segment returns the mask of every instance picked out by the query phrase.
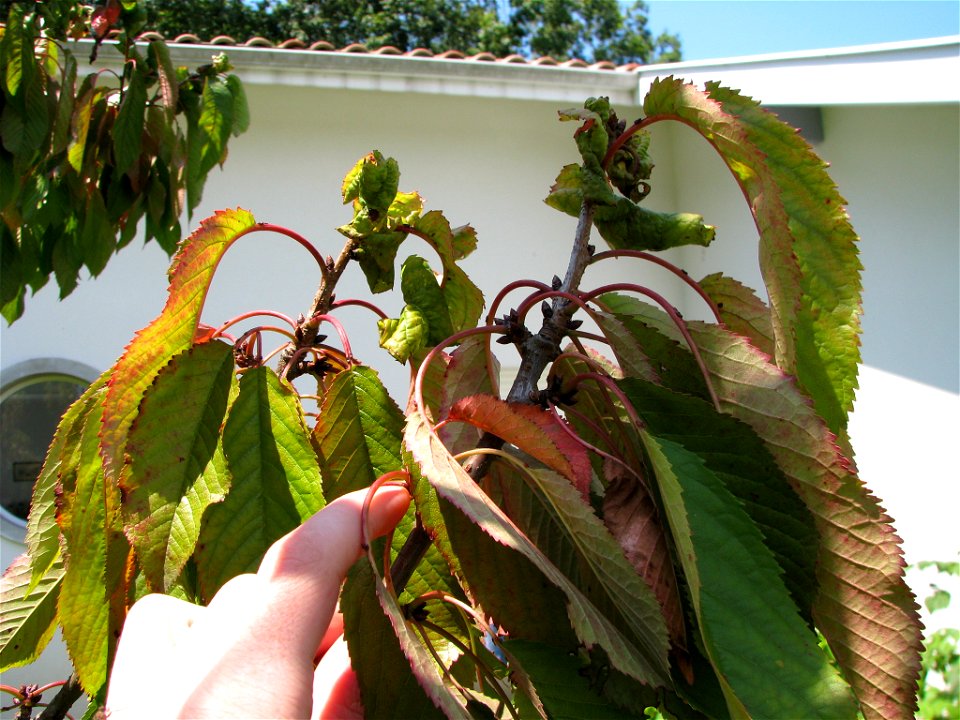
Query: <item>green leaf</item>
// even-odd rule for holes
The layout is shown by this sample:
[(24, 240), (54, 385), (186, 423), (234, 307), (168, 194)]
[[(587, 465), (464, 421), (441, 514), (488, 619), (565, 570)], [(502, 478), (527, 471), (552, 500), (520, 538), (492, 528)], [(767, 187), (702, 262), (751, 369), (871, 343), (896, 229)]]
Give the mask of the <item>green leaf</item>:
[(123, 91), (112, 134), (116, 173), (121, 174), (128, 171), (140, 155), (141, 151), (147, 97), (143, 71), (134, 66), (128, 66), (133, 68), (129, 74), (126, 86)]
[(156, 591), (166, 592), (177, 579), (196, 546), (202, 517), (208, 506), (224, 499), (230, 484), (218, 446), (219, 435), (234, 382), (234, 360), (232, 346), (214, 341), (192, 347), (174, 357), (161, 371), (144, 396), (139, 412), (130, 429), (127, 444), (128, 466), (121, 476), (121, 486), (124, 492), (125, 532), (135, 550), (149, 586)]
[(242, 83), (238, 77), (234, 75), (230, 75), (226, 77), (226, 83), (230, 91), (233, 98), (233, 121), (231, 132), (233, 135), (237, 136), (248, 130), (250, 123), (250, 114), (245, 91)]
[(416, 308), (409, 305), (405, 305), (399, 318), (382, 320), (378, 321), (379, 335), (379, 344), (401, 363), (405, 363), (412, 354), (428, 345), (428, 336), (429, 330), (427, 322), (422, 313)]
[(206, 598), (212, 597), (222, 584), (237, 574), (254, 571), (271, 544), (310, 517), (324, 506), (319, 470), (297, 395), (266, 366), (247, 370), (240, 380), (238, 396), (229, 409), (223, 432), (223, 450), (232, 484), (226, 499), (208, 509), (208, 517), (201, 530), (198, 552), (201, 587)]
[(337, 374), (324, 394), (313, 433), (313, 440), (319, 459), (325, 497), (328, 501), (348, 492), (367, 487), (383, 474), (399, 469), (402, 465), (401, 446), (404, 419), (402, 413), (388, 393), (374, 370), (364, 366), (356, 366)]
[(570, 621), (582, 642), (589, 647), (597, 643), (607, 651), (614, 666), (639, 680), (655, 685), (668, 684), (668, 674), (665, 657), (652, 657), (645, 655), (632, 645), (544, 555), (490, 499), (451, 456), (428, 427), (418, 412), (409, 413), (405, 435), (406, 446), (419, 464), (422, 472), (436, 492), (455, 506), (494, 540), (519, 553), (533, 564), (550, 582), (558, 587), (566, 596)]
[(705, 92), (672, 77), (655, 81), (644, 102), (645, 123), (676, 118), (699, 132), (716, 148), (743, 189), (760, 232), (760, 262), (772, 307), (777, 364), (788, 373), (795, 374), (834, 434), (842, 434), (853, 403), (859, 360), (861, 285), (856, 235), (843, 208), (845, 202), (826, 172), (826, 166), (794, 130), (746, 96), (709, 82)]
[(192, 342), (209, 285), (220, 259), (234, 241), (255, 227), (256, 223), (252, 215), (246, 211), (238, 209), (231, 211), (222, 211), (203, 221), (198, 229), (186, 240), (171, 267), (167, 302), (161, 314), (137, 334), (112, 369), (110, 385), (104, 403), (101, 438), (105, 473), (115, 481), (121, 469), (127, 432), (144, 394), (156, 375), (172, 356), (188, 347)]
[(59, 480), (62, 474), (76, 474), (79, 460), (78, 449), (84, 428), (90, 414), (94, 413), (94, 422), (99, 411), (107, 378), (106, 372), (93, 383), (68, 409), (59, 423), (37, 480), (34, 485), (26, 531), (25, 541), (33, 570), (32, 583), (38, 582), (60, 558), (60, 529), (56, 520), (56, 497)]
[(732, 495), (698, 457), (680, 445), (642, 431), (642, 437), (654, 469), (707, 654), (717, 671), (733, 716), (743, 713), (749, 717), (856, 718), (857, 708), (849, 689), (820, 649), (814, 631), (805, 625), (780, 578), (780, 571), (763, 542), (762, 535)]
[(507, 651), (517, 660), (530, 677), (545, 708), (553, 720), (580, 720), (584, 718), (603, 718), (611, 720), (635, 717), (622, 711), (597, 694), (591, 686), (589, 679), (581, 673), (581, 663), (577, 657), (558, 653), (550, 646), (523, 640), (508, 639), (505, 643)]
[(108, 576), (112, 519), (111, 510), (116, 501), (107, 501), (109, 496), (117, 493), (105, 483), (97, 439), (98, 425), (94, 414), (87, 417), (78, 447), (80, 455), (76, 466), (62, 476), (63, 487), (57, 517), (63, 536), (63, 559), (66, 570), (58, 603), (60, 621), (69, 655), (82, 686), (88, 694), (95, 694), (106, 683), (112, 631), (116, 631), (113, 644), (120, 632), (111, 616), (110, 594), (115, 589)]
[[(436, 359), (424, 377), (424, 390), (425, 400), (436, 418), (446, 416), (457, 401), (471, 395), (483, 394), (499, 396), (499, 380), (500, 366), (498, 360), (490, 351), (488, 336), (475, 335), (465, 339), (449, 356), (445, 356), (449, 361), (442, 368), (442, 374), (437, 380), (436, 403), (431, 403), (429, 382), (434, 377), (430, 371), (443, 364)], [(477, 447), (481, 435), (479, 429), (464, 423), (448, 423), (438, 430), (444, 444), (454, 454)]]
[[(820, 590), (814, 605), (814, 622), (829, 642), (839, 664), (856, 693), (866, 717), (912, 717), (916, 706), (915, 688), (920, 669), (921, 631), (916, 600), (904, 581), (901, 543), (885, 511), (856, 475), (854, 469), (835, 443), (835, 438), (791, 377), (769, 362), (768, 358), (743, 338), (711, 325), (690, 321), (689, 328), (709, 370), (723, 410), (748, 424), (761, 438), (815, 518), (820, 539), (817, 557), (817, 577)], [(639, 302), (634, 305), (643, 320), (674, 339), (678, 337), (675, 327), (663, 313)]]
[(32, 579), (31, 561), (25, 553), (17, 557), (5, 571), (0, 581), (0, 671), (34, 662), (49, 642), (56, 628), (57, 602), (63, 579), (64, 570), (58, 554), (37, 580)]
[(407, 258), (401, 268), (401, 289), (405, 303), (417, 309), (424, 318), (427, 328), (427, 345), (436, 345), (453, 334), (450, 317), (438, 279), (425, 259), (415, 255)]

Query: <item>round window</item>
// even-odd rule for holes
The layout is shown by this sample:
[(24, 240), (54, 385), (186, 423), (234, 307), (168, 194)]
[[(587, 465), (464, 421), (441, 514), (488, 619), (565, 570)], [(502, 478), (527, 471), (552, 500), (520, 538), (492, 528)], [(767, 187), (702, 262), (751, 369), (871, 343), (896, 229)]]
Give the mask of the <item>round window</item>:
[(60, 419), (65, 411), (87, 388), (91, 374), (85, 367), (63, 361), (35, 361), (17, 366), (12, 373), (4, 372), (4, 382), (0, 394), (0, 500), (5, 530), (24, 528), (28, 513), (34, 484), (41, 470), (46, 453)]

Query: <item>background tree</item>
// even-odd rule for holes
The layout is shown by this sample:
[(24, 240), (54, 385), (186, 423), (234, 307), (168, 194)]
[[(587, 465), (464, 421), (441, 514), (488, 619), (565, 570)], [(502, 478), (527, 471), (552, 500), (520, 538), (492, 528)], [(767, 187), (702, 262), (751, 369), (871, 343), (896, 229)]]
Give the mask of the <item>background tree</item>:
[[(37, 291), (54, 275), (63, 298), (76, 287), (82, 267), (95, 277), (102, 271), (112, 254), (132, 241), (142, 223), (146, 241), (154, 239), (170, 254), (182, 237), (180, 219), (198, 205), (208, 172), (226, 159), (228, 138), (246, 130), (249, 114), (240, 80), (230, 74), (226, 56), (219, 55), (195, 71), (174, 67), (163, 41), (137, 45), (134, 38), (143, 30), (147, 16), (141, 4), (111, 0), (94, 8), (69, 0), (5, 3), (7, 23), (0, 38), (0, 228), (3, 267), (0, 276), (0, 310), (9, 323), (22, 314), (27, 290)], [(121, 58), (118, 72), (101, 66), (84, 74), (71, 41), (88, 36), (96, 40), (90, 61), (96, 57), (102, 40), (113, 30)]]
[(175, 0), (147, 0), (148, 25), (170, 38), (183, 33), (193, 33), (207, 39), (222, 33), (243, 39), (256, 34), (277, 42), (296, 37), (306, 42), (325, 40), (338, 47), (360, 42), (372, 48), (391, 45), (405, 51), (421, 47), (437, 52), (454, 49), (469, 53), (488, 52), (496, 54), (548, 55), (558, 60), (577, 58), (592, 61), (608, 60), (617, 63), (663, 61), (674, 61), (680, 59), (680, 41), (676, 35), (662, 34), (655, 38), (647, 26), (647, 5), (641, 1), (625, 6), (614, 0), (384, 0), (349, 2), (342, 0), (263, 0), (256, 5), (234, 0), (206, 0), (186, 5)]

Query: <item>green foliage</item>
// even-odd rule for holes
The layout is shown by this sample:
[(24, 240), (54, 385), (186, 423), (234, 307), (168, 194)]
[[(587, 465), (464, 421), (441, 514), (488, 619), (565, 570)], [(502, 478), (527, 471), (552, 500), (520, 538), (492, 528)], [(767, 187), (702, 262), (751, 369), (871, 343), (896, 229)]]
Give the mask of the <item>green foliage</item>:
[[(102, 699), (125, 609), (141, 592), (155, 590), (206, 603), (230, 577), (255, 568), (272, 542), (342, 493), (388, 479), (406, 481), (415, 503), (387, 546), (374, 542), (351, 571), (341, 595), (346, 637), (369, 716), (520, 717), (911, 718), (916, 710), (921, 641), (916, 602), (904, 582), (900, 545), (889, 519), (857, 476), (841, 436), (855, 376), (860, 278), (853, 233), (843, 213), (834, 187), (805, 143), (749, 99), (713, 84), (702, 90), (670, 78), (653, 85), (642, 120), (627, 127), (601, 98), (560, 116), (580, 123), (574, 137), (583, 162), (563, 169), (547, 203), (578, 218), (566, 280), (518, 282), (529, 294), (505, 313), (496, 301), (482, 324), (483, 298), (460, 264), (477, 246), (470, 226), (454, 227), (415, 193), (401, 191), (398, 163), (376, 151), (362, 158), (345, 176), (341, 194), (353, 217), (338, 229), (346, 244), (334, 262), (287, 229), (258, 222), (245, 210), (224, 211), (202, 222), (173, 260), (168, 301), (156, 319), (135, 336), (120, 359), (64, 416), (35, 490), (28, 552), (4, 575), (0, 654), (4, 667), (31, 661), (59, 622), (85, 692)], [(714, 274), (699, 284), (653, 252), (682, 243), (706, 244), (715, 232), (696, 215), (651, 216), (642, 204), (652, 178), (646, 127), (670, 119), (685, 121), (712, 142), (744, 188), (758, 225), (770, 306), (734, 279)], [(199, 325), (200, 311), (223, 254), (246, 233), (278, 231), (308, 247), (318, 263), (319, 287), (309, 312), (283, 328), (258, 324), (232, 331), (245, 315), (211, 328)], [(658, 262), (699, 292), (718, 316), (711, 322), (684, 322), (667, 299), (638, 284), (582, 288), (583, 270), (610, 258)], [(413, 380), (402, 405), (392, 398), (373, 369), (354, 356), (336, 310), (353, 301), (378, 313), (380, 344), (410, 368)], [(338, 279), (352, 262), (365, 274), (371, 294), (399, 291), (405, 307), (392, 319), (367, 300), (333, 299)], [(504, 398), (489, 343), (493, 336), (518, 350), (521, 370)], [(956, 669), (956, 635), (933, 637), (926, 652), (929, 666), (949, 675)], [(931, 714), (943, 711), (943, 686), (924, 680), (920, 697)], [(213, 91), (197, 102), (197, 116), (228, 104)], [(593, 227), (613, 250), (598, 253), (587, 245)], [(419, 242), (430, 245), (437, 268), (412, 250)], [(578, 312), (595, 320), (596, 330), (581, 333)], [(217, 124), (201, 120), (197, 127), (218, 138)], [(528, 327), (532, 308), (540, 308), (541, 328)], [(320, 333), (323, 324), (335, 328), (339, 343)], [(265, 356), (262, 345), (275, 336), (279, 347)], [(804, 185), (787, 171), (803, 166)]]
[[(227, 75), (230, 66), (222, 56), (194, 71), (173, 67), (165, 44), (157, 40), (139, 48), (133, 41), (144, 26), (143, 8), (134, 2), (111, 1), (91, 12), (74, 2), (59, 0), (52, 2), (11, 4), (0, 39), (2, 111), (0, 115), (0, 241), (3, 259), (0, 280), (0, 311), (9, 323), (22, 315), (27, 290), (35, 292), (54, 276), (63, 298), (77, 286), (82, 267), (94, 277), (102, 271), (114, 252), (128, 244), (142, 225), (146, 242), (154, 239), (170, 254), (181, 239), (180, 217), (197, 208), (209, 170), (225, 161), (229, 136), (244, 132), (249, 122), (243, 88), (236, 77)], [(84, 76), (70, 40), (89, 35), (96, 40), (91, 63), (108, 31), (118, 31), (119, 71), (92, 70)]]
[[(932, 631), (926, 639), (923, 655), (923, 671), (920, 677), (918, 698), (919, 702), (918, 717), (924, 720), (945, 720), (956, 717), (960, 707), (960, 629), (947, 627)], [(931, 582), (930, 594), (923, 600), (929, 612), (934, 613), (949, 607), (951, 600), (951, 593)], [(918, 569), (934, 569), (945, 578), (960, 577), (960, 563), (953, 561), (925, 561), (917, 564)]]
[(242, 40), (257, 35), (280, 43), (293, 37), (307, 42), (326, 41), (339, 48), (358, 42), (373, 48), (389, 45), (404, 50), (426, 48), (436, 52), (455, 50), (472, 54), (488, 51), (501, 57), (513, 53), (554, 57), (558, 61), (577, 58), (592, 62), (605, 60), (617, 63), (680, 60), (680, 40), (667, 32), (654, 37), (647, 26), (647, 8), (644, 2), (618, 3), (614, 0), (513, 0), (509, 3), (487, 0), (374, 0), (363, 2), (344, 2), (340, 0), (289, 0), (249, 3), (238, 0), (204, 0), (186, 5), (176, 0), (146, 0), (148, 26), (172, 38), (183, 33), (194, 33), (207, 40), (223, 33)]

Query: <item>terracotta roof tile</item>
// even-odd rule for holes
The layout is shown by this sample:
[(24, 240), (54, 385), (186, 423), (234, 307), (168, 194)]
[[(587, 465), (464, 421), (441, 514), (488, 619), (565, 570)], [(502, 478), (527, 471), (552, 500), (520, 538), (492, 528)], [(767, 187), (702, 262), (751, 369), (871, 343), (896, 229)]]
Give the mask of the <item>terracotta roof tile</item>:
[[(632, 72), (642, 65), (638, 63), (619, 65), (606, 61), (591, 64), (576, 58), (564, 61), (560, 61), (548, 56), (529, 58), (516, 54), (499, 57), (488, 51), (470, 55), (458, 50), (447, 50), (439, 53), (420, 47), (407, 51), (403, 51), (393, 46), (383, 46), (372, 49), (361, 43), (353, 43), (340, 48), (327, 41), (320, 40), (309, 43), (293, 38), (277, 43), (257, 35), (242, 42), (228, 35), (218, 35), (206, 42), (194, 33), (183, 33), (167, 41), (174, 44), (256, 47), (271, 48), (280, 50), (312, 52), (332, 52), (346, 54), (365, 54), (417, 58), (431, 58), (477, 62), (493, 62), (509, 64), (625, 72)], [(141, 34), (138, 39), (148, 41), (165, 39), (161, 32), (149, 31)], [(107, 38), (114, 39), (119, 31), (111, 31)]]

